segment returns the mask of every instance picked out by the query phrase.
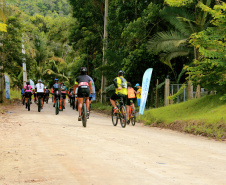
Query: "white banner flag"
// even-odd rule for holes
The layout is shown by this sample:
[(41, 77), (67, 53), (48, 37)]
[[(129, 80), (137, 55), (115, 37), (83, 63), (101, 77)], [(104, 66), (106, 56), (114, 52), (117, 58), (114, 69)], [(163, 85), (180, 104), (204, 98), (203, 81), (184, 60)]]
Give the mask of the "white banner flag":
[(5, 89), (6, 99), (10, 99), (10, 85), (8, 76), (5, 75)]

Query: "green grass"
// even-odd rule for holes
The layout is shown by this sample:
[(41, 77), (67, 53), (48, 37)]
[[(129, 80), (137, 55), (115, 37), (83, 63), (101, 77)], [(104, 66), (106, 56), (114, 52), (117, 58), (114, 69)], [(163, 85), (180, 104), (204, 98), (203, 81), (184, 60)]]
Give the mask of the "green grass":
[(91, 109), (105, 113), (110, 114), (112, 109), (112, 106), (108, 104), (102, 104), (98, 102), (92, 102)]
[(152, 109), (145, 112), (141, 119), (148, 125), (163, 127), (170, 128), (177, 130), (184, 131), (190, 133), (211, 137), (219, 139), (223, 139), (226, 138), (226, 101), (219, 101), (220, 95), (210, 95), (201, 98), (188, 101), (183, 103), (171, 105), (167, 107), (157, 108), (159, 109)]

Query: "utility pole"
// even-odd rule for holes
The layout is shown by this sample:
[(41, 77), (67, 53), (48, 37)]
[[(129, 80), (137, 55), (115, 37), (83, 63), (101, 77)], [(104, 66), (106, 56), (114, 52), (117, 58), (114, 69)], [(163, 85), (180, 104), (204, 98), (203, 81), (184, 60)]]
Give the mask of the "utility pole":
[(4, 77), (3, 72), (3, 67), (1, 63), (0, 66), (0, 103), (3, 103), (3, 96), (4, 92), (3, 94), (4, 89), (3, 86), (4, 86), (3, 81), (3, 75)]
[[(3, 62), (4, 56), (3, 58), (2, 54), (1, 52), (0, 59), (0, 103), (3, 103), (3, 96), (4, 92), (3, 94), (4, 89), (3, 76), (4, 76), (3, 73)], [(1, 8), (0, 6), (2, 13), (3, 11), (3, 1), (1, 1), (0, 4)], [(3, 43), (0, 43), (0, 47), (3, 47)], [(2, 34), (0, 38), (4, 37), (2, 36)]]
[[(105, 57), (105, 51), (107, 48), (107, 39), (108, 35), (107, 31), (108, 19), (108, 0), (105, 0), (105, 8), (104, 23), (104, 30), (103, 45), (103, 63), (102, 61), (103, 67), (107, 62), (107, 61)], [(106, 94), (102, 92), (104, 91), (106, 87), (107, 81), (106, 77), (103, 74), (103, 70), (102, 72), (102, 76), (101, 91), (101, 102), (102, 104), (105, 100), (106, 102)]]
[(22, 44), (22, 50), (23, 56), (22, 61), (23, 61), (22, 65), (23, 69), (23, 86), (25, 86), (27, 81), (27, 77), (26, 64), (26, 59), (24, 55), (25, 55), (25, 51), (24, 44)]

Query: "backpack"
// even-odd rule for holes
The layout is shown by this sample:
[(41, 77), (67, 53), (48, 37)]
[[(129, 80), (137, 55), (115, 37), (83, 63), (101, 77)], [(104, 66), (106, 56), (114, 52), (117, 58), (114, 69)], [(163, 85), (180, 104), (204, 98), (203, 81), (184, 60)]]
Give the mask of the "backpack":
[(130, 99), (131, 98), (135, 98), (136, 97), (134, 91), (134, 89), (132, 88), (128, 88), (130, 89), (127, 89), (128, 98)]
[(119, 77), (121, 80), (121, 84), (120, 84), (122, 88), (127, 88), (127, 83), (126, 79)]

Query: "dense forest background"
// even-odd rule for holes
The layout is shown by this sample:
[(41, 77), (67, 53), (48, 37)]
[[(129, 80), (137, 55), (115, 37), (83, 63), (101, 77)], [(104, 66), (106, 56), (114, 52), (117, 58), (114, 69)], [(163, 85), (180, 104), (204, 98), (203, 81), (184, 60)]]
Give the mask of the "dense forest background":
[[(100, 94), (102, 74), (107, 78), (108, 91), (120, 68), (125, 71), (125, 78), (133, 84), (142, 83), (143, 74), (147, 68), (154, 68), (150, 88), (150, 98), (149, 105), (154, 106), (153, 98), (155, 95), (157, 78), (161, 87), (167, 77), (174, 83), (186, 83), (190, 80), (195, 86), (200, 85), (209, 91), (213, 90), (225, 94), (226, 76), (226, 46), (225, 42), (226, 34), (226, 6), (224, 1), (216, 0), (109, 0), (108, 17), (108, 38), (103, 41), (104, 28), (105, 0), (30, 0), (8, 1), (2, 0), (0, 15), (0, 41), (1, 63), (4, 68), (4, 72), (10, 76), (12, 86), (21, 88), (23, 83), (22, 62), (25, 61), (27, 65), (28, 78), (36, 82), (41, 78), (46, 86), (52, 87), (55, 77), (66, 83), (68, 88), (72, 87), (81, 67), (85, 65), (88, 69), (88, 74), (94, 79), (98, 96)], [(107, 48), (105, 52), (106, 62), (103, 66), (103, 42), (107, 43)], [(25, 49), (25, 55), (22, 54), (22, 44)], [(160, 98), (164, 92), (160, 91)]]

